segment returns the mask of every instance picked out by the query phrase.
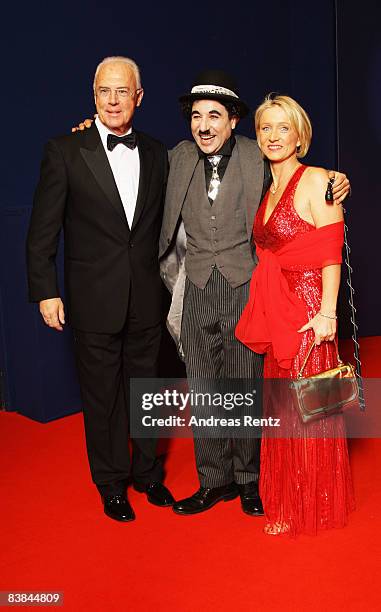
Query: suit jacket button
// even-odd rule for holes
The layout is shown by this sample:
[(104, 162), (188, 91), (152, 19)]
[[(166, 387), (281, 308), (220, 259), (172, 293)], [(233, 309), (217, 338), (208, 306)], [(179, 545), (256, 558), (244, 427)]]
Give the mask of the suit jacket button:
[(130, 242), (129, 244), (130, 248), (133, 248), (134, 247), (134, 243)]

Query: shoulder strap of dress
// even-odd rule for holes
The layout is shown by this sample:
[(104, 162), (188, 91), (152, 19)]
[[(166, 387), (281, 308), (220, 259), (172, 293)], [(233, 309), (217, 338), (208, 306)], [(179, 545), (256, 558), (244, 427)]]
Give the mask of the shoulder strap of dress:
[(293, 197), (299, 182), (304, 172), (308, 167), (302, 164), (294, 173), (288, 183), (284, 191), (282, 196), (282, 200), (288, 200), (290, 195)]
[(293, 189), (297, 189), (296, 188), (304, 172), (307, 168), (309, 166), (303, 165), (301, 165), (295, 172), (290, 181), (289, 186), (292, 186)]

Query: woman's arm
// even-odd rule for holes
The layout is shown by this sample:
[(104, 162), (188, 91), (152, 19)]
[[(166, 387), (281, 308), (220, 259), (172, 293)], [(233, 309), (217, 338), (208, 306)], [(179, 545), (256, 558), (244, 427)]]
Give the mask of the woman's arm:
[[(336, 321), (336, 310), (337, 300), (340, 283), (341, 264), (334, 264), (323, 267), (322, 272), (322, 296), (320, 312), (304, 326), (298, 331), (303, 332), (310, 328), (314, 329), (316, 345), (320, 345), (322, 341), (331, 341), (335, 338), (337, 326)], [(309, 204), (311, 213), (314, 223), (317, 228), (338, 222), (343, 220), (343, 213), (341, 205), (337, 206), (333, 206), (326, 203), (325, 196), (328, 180), (328, 174), (325, 170), (318, 168), (308, 168), (306, 179), (308, 182), (306, 185), (309, 196)]]

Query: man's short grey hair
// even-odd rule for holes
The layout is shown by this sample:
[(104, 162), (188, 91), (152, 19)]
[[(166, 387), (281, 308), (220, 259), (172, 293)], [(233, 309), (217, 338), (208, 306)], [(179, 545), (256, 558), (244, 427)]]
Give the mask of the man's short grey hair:
[(95, 94), (96, 83), (99, 72), (102, 67), (110, 63), (118, 62), (123, 63), (129, 65), (133, 72), (135, 76), (136, 83), (137, 89), (141, 89), (141, 80), (140, 71), (138, 66), (135, 61), (127, 57), (121, 56), (111, 56), (103, 59), (98, 65), (96, 69), (94, 78), (93, 87)]

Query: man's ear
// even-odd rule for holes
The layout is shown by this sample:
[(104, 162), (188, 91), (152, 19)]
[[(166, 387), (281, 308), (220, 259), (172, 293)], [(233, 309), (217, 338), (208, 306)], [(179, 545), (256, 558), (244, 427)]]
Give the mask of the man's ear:
[(144, 91), (145, 90), (141, 89), (138, 94), (136, 106), (140, 106), (144, 95)]
[(231, 125), (232, 129), (235, 129), (239, 122), (239, 117), (235, 116), (233, 116), (231, 120)]

